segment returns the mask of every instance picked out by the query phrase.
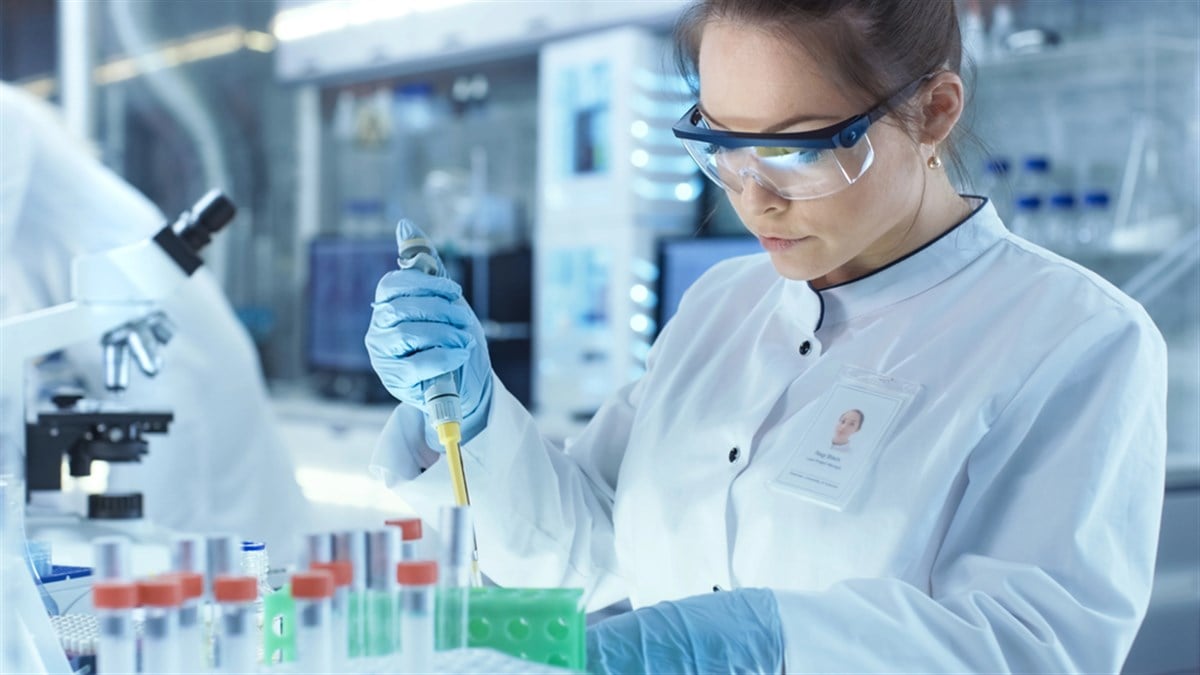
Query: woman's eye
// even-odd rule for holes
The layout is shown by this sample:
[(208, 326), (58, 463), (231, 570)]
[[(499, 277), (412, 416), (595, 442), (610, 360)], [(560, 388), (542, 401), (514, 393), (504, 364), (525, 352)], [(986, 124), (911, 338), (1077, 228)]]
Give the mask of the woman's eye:
[(754, 148), (757, 156), (777, 165), (788, 164), (799, 164), (804, 165), (816, 163), (822, 158), (823, 150), (782, 147), (773, 147), (759, 146)]

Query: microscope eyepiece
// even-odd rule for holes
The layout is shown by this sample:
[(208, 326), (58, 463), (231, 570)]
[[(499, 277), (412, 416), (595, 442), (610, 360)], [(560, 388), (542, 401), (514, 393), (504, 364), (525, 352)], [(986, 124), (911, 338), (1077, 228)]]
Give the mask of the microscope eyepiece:
[(189, 209), (182, 214), (176, 224), (175, 228), (181, 238), (193, 251), (198, 252), (210, 242), (213, 235), (226, 226), (233, 218), (236, 213), (236, 205), (219, 190), (214, 189), (208, 192)]

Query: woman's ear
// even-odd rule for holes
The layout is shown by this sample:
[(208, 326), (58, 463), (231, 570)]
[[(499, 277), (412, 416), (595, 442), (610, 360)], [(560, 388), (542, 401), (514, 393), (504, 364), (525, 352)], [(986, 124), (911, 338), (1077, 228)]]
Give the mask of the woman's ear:
[(947, 138), (962, 115), (965, 103), (964, 98), (963, 82), (957, 74), (950, 72), (941, 72), (934, 76), (923, 88), (921, 97), (922, 125), (920, 137), (920, 143), (936, 146)]

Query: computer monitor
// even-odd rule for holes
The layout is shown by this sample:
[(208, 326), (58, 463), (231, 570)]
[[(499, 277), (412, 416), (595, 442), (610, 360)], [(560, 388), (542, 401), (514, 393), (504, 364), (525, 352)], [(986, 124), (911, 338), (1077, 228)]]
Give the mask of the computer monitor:
[(311, 241), (309, 253), (310, 273), (308, 295), (306, 357), (310, 367), (347, 373), (371, 373), (371, 366), (364, 342), (364, 337), (370, 321), (375, 288), (382, 276), (396, 267), (396, 246), (394, 238), (355, 238), (324, 236)]
[(660, 241), (658, 248), (659, 266), (658, 293), (658, 330), (675, 314), (685, 291), (708, 269), (724, 259), (764, 252), (757, 238), (746, 236), (697, 237), (665, 239)]

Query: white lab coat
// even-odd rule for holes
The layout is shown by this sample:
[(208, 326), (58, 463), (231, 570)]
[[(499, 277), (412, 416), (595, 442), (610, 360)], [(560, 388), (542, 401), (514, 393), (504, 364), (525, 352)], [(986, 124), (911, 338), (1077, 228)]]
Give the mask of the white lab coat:
[[(592, 610), (628, 595), (634, 608), (725, 588), (773, 588), (782, 614), (787, 672), (1114, 672), (1119, 670), (1149, 601), (1164, 480), (1166, 371), (1164, 341), (1142, 308), (1098, 276), (1009, 234), (988, 203), (966, 221), (925, 248), (862, 279), (821, 291), (777, 276), (765, 254), (725, 261), (698, 280), (654, 346), (645, 376), (615, 394), (565, 452), (544, 441), (529, 415), (497, 381), (488, 427), (463, 449), (483, 570), (503, 586), (565, 585), (586, 587)], [(841, 513), (771, 487), (843, 364), (920, 384), (924, 389), (893, 429), (855, 497)], [(376, 455), (377, 470), (427, 519), (452, 496), (444, 461), (429, 465), (418, 412), (402, 405), (394, 412)]]
[[(230, 531), (247, 538), (267, 540), (269, 554), (282, 561), (292, 559), (308, 506), (295, 478), (292, 459), (277, 430), (254, 345), (212, 275), (203, 268), (161, 305), (177, 328), (174, 339), (163, 350), (163, 367), (158, 377), (147, 379), (132, 366), (130, 386), (119, 403), (140, 409), (169, 410), (176, 415), (167, 435), (148, 435), (149, 453), (140, 465), (112, 465), (109, 491), (142, 490), (148, 520), (177, 531)], [(147, 199), (92, 157), (83, 142), (70, 136), (52, 108), (8, 85), (0, 85), (0, 317), (9, 317), (70, 301), (70, 270), (73, 257), (129, 244), (151, 236), (166, 223), (164, 216)], [(88, 382), (91, 393), (104, 393), (99, 340), (66, 350), (73, 368)], [(20, 433), (19, 421), (6, 414), (4, 435)]]

